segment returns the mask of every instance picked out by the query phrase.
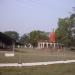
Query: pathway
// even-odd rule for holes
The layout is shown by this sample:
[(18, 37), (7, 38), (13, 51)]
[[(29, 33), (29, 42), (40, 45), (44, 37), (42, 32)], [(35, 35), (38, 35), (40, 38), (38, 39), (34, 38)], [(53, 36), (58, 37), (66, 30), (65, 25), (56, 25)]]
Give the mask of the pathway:
[(69, 63), (73, 63), (74, 62), (75, 64), (75, 60), (67, 60), (65, 61), (53, 61), (43, 62), (39, 62), (27, 63), (21, 63), (23, 64), (15, 63), (0, 63), (0, 67), (13, 67), (11, 66), (16, 67), (21, 66), (19, 67), (26, 66), (34, 66), (43, 65), (56, 64)]

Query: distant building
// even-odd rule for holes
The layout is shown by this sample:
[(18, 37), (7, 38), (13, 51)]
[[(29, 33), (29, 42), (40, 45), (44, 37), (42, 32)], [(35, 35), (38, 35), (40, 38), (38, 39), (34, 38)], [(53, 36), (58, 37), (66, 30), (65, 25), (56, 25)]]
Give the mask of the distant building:
[(43, 42), (38, 42), (38, 47), (39, 49), (50, 48), (60, 48), (59, 45), (59, 43), (55, 43), (47, 42), (41, 41)]
[(61, 44), (57, 43), (56, 40), (56, 33), (55, 32), (51, 32), (49, 36), (49, 40), (39, 41), (38, 43), (38, 47), (39, 49), (48, 48), (60, 48), (61, 46)]

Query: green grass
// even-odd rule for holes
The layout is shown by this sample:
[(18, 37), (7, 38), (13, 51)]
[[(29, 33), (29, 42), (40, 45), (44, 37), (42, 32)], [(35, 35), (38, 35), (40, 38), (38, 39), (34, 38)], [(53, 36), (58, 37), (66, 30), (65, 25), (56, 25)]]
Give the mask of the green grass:
[(6, 57), (5, 58), (4, 53), (7, 53), (3, 51), (0, 51), (0, 63), (7, 63), (7, 62), (11, 63), (16, 62), (14, 63), (20, 62), (18, 63), (25, 62), (38, 62), (49, 61), (62, 60), (66, 60), (75, 59), (75, 52), (69, 51), (55, 51), (45, 50), (31, 49), (26, 49), (22, 48), (20, 49), (16, 49), (15, 54), (15, 56), (13, 57)]
[(8, 67), (0, 68), (0, 74), (3, 75), (75, 75), (75, 63), (71, 63), (69, 64), (57, 64), (53, 65), (41, 66), (27, 67)]

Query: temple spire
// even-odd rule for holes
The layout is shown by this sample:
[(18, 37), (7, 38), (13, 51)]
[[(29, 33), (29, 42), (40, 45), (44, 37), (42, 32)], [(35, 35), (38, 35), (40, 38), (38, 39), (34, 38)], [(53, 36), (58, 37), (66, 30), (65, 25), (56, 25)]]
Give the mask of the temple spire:
[(54, 27), (53, 29), (49, 36), (49, 41), (53, 43), (56, 42), (56, 35)]

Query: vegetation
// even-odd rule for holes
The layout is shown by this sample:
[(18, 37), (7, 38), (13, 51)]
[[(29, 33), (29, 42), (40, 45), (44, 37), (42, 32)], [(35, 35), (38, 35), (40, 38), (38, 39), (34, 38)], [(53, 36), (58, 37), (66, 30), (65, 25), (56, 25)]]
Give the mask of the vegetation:
[(53, 65), (41, 66), (27, 67), (8, 67), (0, 68), (0, 74), (3, 75), (75, 75), (75, 63), (71, 63), (69, 64), (59, 64)]
[(36, 47), (38, 42), (39, 41), (43, 40), (41, 41), (48, 40), (48, 36), (46, 32), (38, 31), (33, 31), (31, 32), (30, 32), (29, 36), (30, 34), (30, 43), (34, 46), (32, 47)]
[(69, 46), (71, 42), (72, 37), (71, 39), (71, 33), (70, 29), (71, 25), (71, 20), (68, 18), (64, 18), (66, 19), (59, 19), (58, 24), (58, 29), (56, 30), (57, 36), (57, 41), (66, 45), (67, 46)]
[(39, 41), (44, 40), (42, 41), (47, 40), (48, 40), (48, 33), (47, 32), (39, 31), (33, 31), (27, 34), (23, 34), (25, 35), (21, 36), (20, 41), (21, 42), (25, 44), (26, 45), (30, 43), (33, 47), (37, 47), (38, 40)]
[(57, 42), (59, 42), (63, 44), (68, 47), (73, 46), (74, 45), (75, 47), (74, 40), (74, 38), (72, 36), (72, 30), (71, 30), (74, 25), (74, 21), (75, 21), (72, 17), (74, 17), (74, 15), (72, 15), (68, 18), (59, 19), (58, 22), (58, 28), (56, 29), (57, 37)]
[(27, 46), (28, 47), (29, 42), (30, 44), (29, 35), (27, 34), (25, 34), (21, 36), (19, 42)]
[(5, 31), (4, 33), (8, 36), (16, 40), (17, 42), (19, 39), (19, 33), (15, 31)]

